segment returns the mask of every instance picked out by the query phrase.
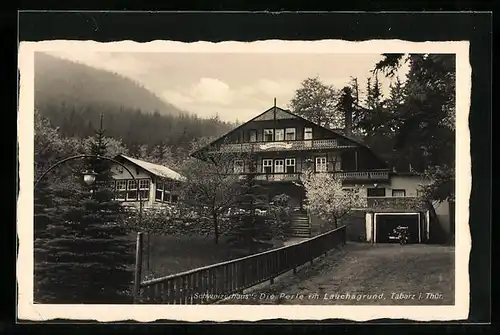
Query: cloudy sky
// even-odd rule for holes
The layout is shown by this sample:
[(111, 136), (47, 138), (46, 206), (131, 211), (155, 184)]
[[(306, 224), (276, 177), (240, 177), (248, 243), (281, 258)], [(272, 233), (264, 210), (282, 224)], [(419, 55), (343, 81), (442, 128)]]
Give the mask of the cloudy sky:
[[(218, 114), (220, 118), (229, 121), (246, 121), (273, 105), (273, 99), (277, 98), (277, 105), (287, 109), (296, 89), (305, 78), (318, 76), (322, 82), (340, 88), (347, 84), (351, 77), (357, 77), (363, 90), (375, 64), (381, 58), (381, 54), (298, 53), (211, 53), (145, 52), (138, 53), (122, 52), (83, 51), (73, 52), (69, 51), (55, 51), (50, 53), (56, 56), (81, 62), (94, 67), (113, 71), (129, 77), (139, 82), (162, 98), (184, 110), (195, 113), (202, 117), (208, 117)], [(389, 84), (389, 80), (381, 78), (385, 92)]]

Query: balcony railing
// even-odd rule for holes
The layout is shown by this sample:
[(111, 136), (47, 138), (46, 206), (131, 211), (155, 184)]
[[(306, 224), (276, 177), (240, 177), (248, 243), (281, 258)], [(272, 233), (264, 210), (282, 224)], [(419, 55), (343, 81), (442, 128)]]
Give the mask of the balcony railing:
[(256, 176), (256, 180), (273, 181), (299, 181), (301, 173), (275, 173), (273, 174), (259, 174)]
[(320, 140), (302, 140), (286, 141), (264, 142), (243, 143), (237, 144), (223, 144), (218, 147), (211, 148), (210, 151), (215, 152), (225, 152), (229, 153), (238, 152), (246, 152), (250, 151), (259, 152), (292, 151), (327, 149), (348, 148), (355, 147), (352, 145), (345, 145), (338, 143), (338, 139), (322, 139)]
[[(358, 181), (385, 181), (389, 180), (389, 174), (388, 169), (384, 171), (346, 172), (329, 172), (335, 174), (335, 176), (345, 181), (353, 182)], [(302, 174), (301, 172), (296, 172), (292, 173), (258, 173), (255, 178), (256, 180), (273, 181), (299, 181)], [(241, 179), (243, 179), (246, 173), (241, 173)]]
[(372, 181), (384, 181), (389, 180), (389, 170), (381, 170), (379, 171), (366, 171), (344, 172), (335, 172), (336, 176), (341, 179), (347, 181), (363, 181), (367, 180)]

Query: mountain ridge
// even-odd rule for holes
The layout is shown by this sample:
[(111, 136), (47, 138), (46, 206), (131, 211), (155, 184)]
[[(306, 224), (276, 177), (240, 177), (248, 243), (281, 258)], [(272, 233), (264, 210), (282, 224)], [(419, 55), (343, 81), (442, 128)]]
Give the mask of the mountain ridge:
[(121, 107), (127, 107), (127, 109), (138, 109), (150, 113), (157, 112), (162, 115), (174, 115), (189, 114), (188, 112), (180, 109), (161, 98), (138, 82), (130, 78), (115, 72), (96, 68), (83, 63), (61, 58), (40, 52), (35, 52), (35, 107), (42, 105), (60, 103), (79, 105), (81, 103), (91, 103)]

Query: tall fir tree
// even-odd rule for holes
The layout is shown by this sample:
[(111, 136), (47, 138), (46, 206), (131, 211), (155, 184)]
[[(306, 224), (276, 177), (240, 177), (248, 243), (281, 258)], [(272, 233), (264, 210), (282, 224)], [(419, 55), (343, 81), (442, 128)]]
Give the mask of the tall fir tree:
[[(56, 211), (43, 233), (39, 233), (38, 245), (44, 250), (37, 259), (39, 275), (37, 282), (41, 285), (37, 290), (36, 301), (46, 303), (131, 303), (128, 292), (132, 283), (132, 274), (129, 269), (134, 260), (133, 246), (122, 223), (123, 215), (123, 208), (120, 203), (114, 200), (113, 181), (110, 161), (91, 157), (84, 162), (86, 169), (95, 172), (95, 183), (89, 186), (81, 182), (79, 187), (60, 189), (55, 192), (54, 203)], [(102, 125), (92, 142), (89, 154), (93, 156), (107, 156)]]
[(269, 207), (268, 193), (265, 186), (257, 180), (257, 162), (256, 157), (252, 151), (245, 156), (245, 164), (248, 168), (243, 179), (240, 183), (240, 190), (237, 202), (237, 207), (244, 211), (234, 218), (237, 222), (232, 229), (230, 241), (236, 242), (251, 247), (256, 246), (256, 242), (273, 239), (272, 228), (266, 221), (266, 217), (257, 213), (257, 210), (267, 210)]

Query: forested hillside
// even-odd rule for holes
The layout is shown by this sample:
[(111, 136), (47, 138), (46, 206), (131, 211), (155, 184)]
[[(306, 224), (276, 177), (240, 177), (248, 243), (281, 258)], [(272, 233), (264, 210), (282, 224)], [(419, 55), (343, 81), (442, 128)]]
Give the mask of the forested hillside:
[(182, 111), (161, 99), (138, 83), (121, 75), (63, 59), (39, 52), (35, 56), (35, 85), (36, 107), (50, 103), (59, 103), (64, 101), (68, 104), (98, 104), (118, 108), (122, 106), (130, 108), (139, 108), (144, 111), (150, 112), (157, 111), (162, 115), (180, 115)]
[(40, 53), (35, 58), (35, 108), (41, 115), (49, 120), (52, 127), (57, 128), (60, 136), (65, 137), (86, 138), (95, 134), (95, 129), (99, 127), (100, 113), (104, 115), (104, 126), (106, 130), (106, 136), (121, 140), (133, 155), (139, 155), (139, 150), (150, 152), (157, 145), (172, 147), (174, 152), (178, 148), (187, 148), (194, 139), (218, 136), (230, 130), (235, 125), (220, 121), (216, 116), (210, 119), (201, 119), (195, 115), (184, 112), (158, 98), (151, 92), (129, 79), (116, 74)]

